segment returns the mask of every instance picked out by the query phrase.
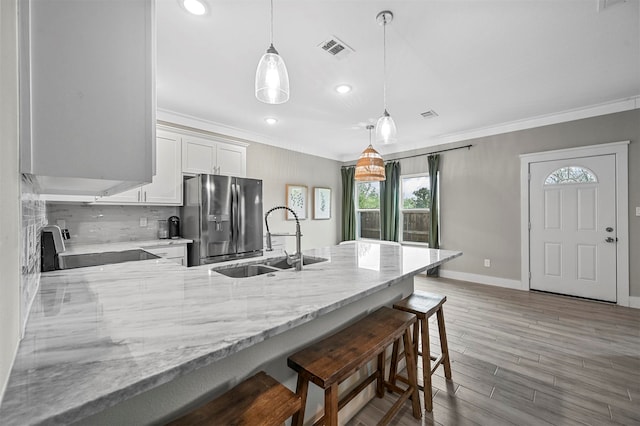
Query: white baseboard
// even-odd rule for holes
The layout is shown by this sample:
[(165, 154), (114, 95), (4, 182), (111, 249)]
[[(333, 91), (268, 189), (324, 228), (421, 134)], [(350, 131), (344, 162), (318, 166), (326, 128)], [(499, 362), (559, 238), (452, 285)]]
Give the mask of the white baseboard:
[(521, 281), (488, 276), (440, 269), (440, 277), (483, 284), (507, 288), (522, 290), (528, 290), (528, 288), (523, 287)]
[(633, 308), (640, 309), (640, 297), (636, 296), (629, 296), (629, 307)]
[[(482, 284), (527, 291), (529, 289), (522, 286), (521, 281), (494, 277), (476, 274), (445, 270), (441, 269), (440, 272), (440, 277)], [(629, 296), (629, 307), (637, 309), (640, 309), (640, 297), (636, 296)]]

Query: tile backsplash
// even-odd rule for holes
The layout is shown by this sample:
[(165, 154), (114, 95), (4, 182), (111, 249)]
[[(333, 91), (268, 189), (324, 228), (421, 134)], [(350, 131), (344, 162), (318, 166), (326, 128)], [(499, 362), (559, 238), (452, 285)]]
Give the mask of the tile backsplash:
[(49, 223), (68, 229), (71, 237), (67, 244), (91, 244), (156, 239), (158, 232), (158, 220), (167, 220), (170, 216), (179, 215), (178, 207), (162, 206), (141, 206), (47, 203), (47, 217)]
[(20, 310), (22, 329), (24, 329), (30, 308), (34, 300), (39, 285), (41, 264), (40, 251), (40, 232), (43, 226), (47, 225), (46, 208), (45, 202), (41, 200), (35, 190), (33, 182), (29, 176), (23, 174), (21, 185), (22, 233), (21, 262), (21, 308)]

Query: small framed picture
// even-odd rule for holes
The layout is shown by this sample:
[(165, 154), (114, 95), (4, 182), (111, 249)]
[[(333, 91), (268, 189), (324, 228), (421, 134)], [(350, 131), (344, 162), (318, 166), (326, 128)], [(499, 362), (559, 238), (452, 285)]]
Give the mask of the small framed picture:
[(315, 187), (313, 189), (314, 194), (313, 201), (313, 219), (320, 220), (325, 220), (331, 218), (331, 188)]
[[(286, 184), (286, 206), (293, 210), (300, 220), (307, 219), (307, 186), (300, 185)], [(295, 219), (289, 210), (285, 210), (285, 216), (286, 220), (291, 220)]]

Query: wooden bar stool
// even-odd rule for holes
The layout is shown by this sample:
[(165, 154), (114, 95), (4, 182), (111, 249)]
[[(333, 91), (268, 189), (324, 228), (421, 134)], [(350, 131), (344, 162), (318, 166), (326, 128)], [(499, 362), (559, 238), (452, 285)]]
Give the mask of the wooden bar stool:
[(229, 426), (280, 426), (289, 418), (299, 411), (301, 406), (301, 398), (270, 376), (262, 371), (247, 379), (217, 398), (169, 423), (168, 426), (218, 426), (222, 425)]
[[(386, 307), (382, 307), (346, 328), (299, 351), (288, 358), (288, 365), (298, 373), (297, 388), (296, 392), (302, 399), (300, 411), (293, 416), (292, 426), (303, 426), (308, 387), (310, 381), (324, 390), (324, 416), (314, 425), (338, 426), (338, 411), (342, 408), (370, 384), (376, 380), (376, 395), (381, 398), (384, 394), (385, 385), (391, 389), (401, 394), (397, 401), (385, 415), (379, 424), (384, 425), (390, 421), (407, 399), (411, 398), (414, 418), (421, 419), (421, 412), (417, 384), (417, 366), (409, 327), (416, 324), (416, 316)], [(385, 358), (385, 349), (401, 337), (403, 338), (408, 368), (408, 387), (406, 390), (384, 382)], [(340, 400), (337, 386), (377, 356), (377, 369)]]
[[(426, 412), (431, 412), (433, 408), (431, 375), (435, 372), (439, 365), (443, 365), (446, 379), (451, 379), (451, 370), (443, 311), (443, 305), (446, 301), (446, 296), (415, 290), (413, 294), (393, 305), (395, 309), (415, 314), (418, 320), (418, 326), (414, 328), (413, 333), (414, 353), (422, 357), (425, 408)], [(429, 319), (436, 312), (440, 339), (441, 355), (437, 357), (432, 356), (430, 352)], [(393, 348), (389, 382), (394, 385), (397, 379), (406, 383), (407, 379), (396, 374), (397, 367), (402, 355), (398, 353), (398, 341), (396, 341)], [(418, 336), (419, 332), (422, 340), (421, 349), (418, 348)], [(431, 361), (435, 361), (432, 368)]]

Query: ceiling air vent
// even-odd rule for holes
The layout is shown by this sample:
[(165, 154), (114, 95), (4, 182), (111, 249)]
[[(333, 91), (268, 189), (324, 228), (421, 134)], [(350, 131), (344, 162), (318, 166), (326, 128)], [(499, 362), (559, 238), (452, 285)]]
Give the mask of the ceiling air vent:
[(430, 118), (437, 117), (438, 115), (434, 110), (431, 110), (424, 112), (420, 114), (423, 118)]
[(597, 0), (597, 8), (598, 12), (600, 12), (607, 8), (609, 8), (617, 4), (625, 3), (628, 1), (626, 0)]
[(328, 53), (332, 56), (338, 59), (343, 59), (348, 56), (355, 52), (354, 50), (345, 43), (340, 40), (335, 36), (331, 36), (330, 38), (324, 41), (318, 45), (321, 49)]

